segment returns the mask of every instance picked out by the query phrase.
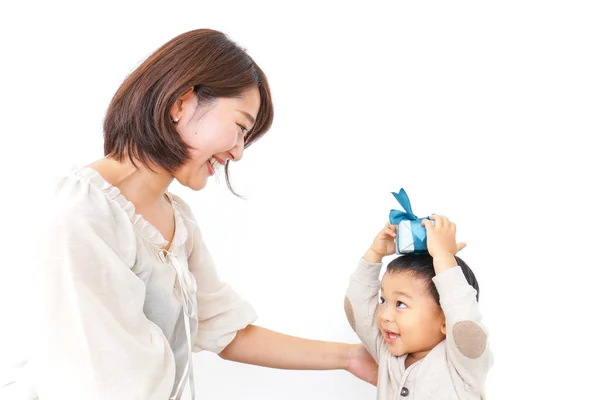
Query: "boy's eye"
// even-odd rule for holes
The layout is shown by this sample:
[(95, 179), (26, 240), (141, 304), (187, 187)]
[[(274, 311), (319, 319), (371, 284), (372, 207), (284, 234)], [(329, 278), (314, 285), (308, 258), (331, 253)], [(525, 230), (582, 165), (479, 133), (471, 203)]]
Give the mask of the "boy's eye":
[(385, 303), (385, 299), (382, 297), (380, 297), (379, 302), (380, 304), (384, 304)]
[(397, 301), (396, 307), (399, 308), (406, 308), (406, 306), (403, 302), (399, 301)]

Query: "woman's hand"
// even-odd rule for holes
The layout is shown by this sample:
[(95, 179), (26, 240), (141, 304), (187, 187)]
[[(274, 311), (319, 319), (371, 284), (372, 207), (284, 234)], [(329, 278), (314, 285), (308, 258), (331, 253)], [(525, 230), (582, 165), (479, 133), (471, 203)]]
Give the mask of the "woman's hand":
[(351, 345), (348, 357), (348, 363), (346, 369), (357, 377), (373, 385), (377, 386), (378, 370), (378, 366), (373, 358), (362, 344), (358, 344), (354, 345)]

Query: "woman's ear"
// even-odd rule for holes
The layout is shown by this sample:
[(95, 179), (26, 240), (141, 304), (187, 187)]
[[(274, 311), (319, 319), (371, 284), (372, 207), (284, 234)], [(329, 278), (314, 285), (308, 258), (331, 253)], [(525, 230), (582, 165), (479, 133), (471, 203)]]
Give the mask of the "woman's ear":
[(192, 86), (186, 92), (177, 99), (171, 108), (170, 113), (171, 118), (174, 122), (178, 122), (182, 117), (184, 113), (184, 109), (186, 108), (186, 105), (190, 103), (190, 100), (193, 100), (195, 96), (194, 89)]

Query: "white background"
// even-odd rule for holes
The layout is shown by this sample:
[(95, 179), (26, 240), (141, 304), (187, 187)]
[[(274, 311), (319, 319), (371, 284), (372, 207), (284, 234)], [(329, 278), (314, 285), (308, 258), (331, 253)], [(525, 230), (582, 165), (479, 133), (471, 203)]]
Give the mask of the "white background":
[[(457, 223), (459, 239), (470, 244), (461, 254), (476, 272), (481, 288), (481, 305), (496, 360), (487, 385), (489, 399), (597, 398), (599, 344), (597, 339), (599, 246), (598, 189), (599, 154), (596, 142), (600, 127), (600, 14), (597, 2), (590, 1), (330, 2), (131, 2), (3, 2), (0, 8), (1, 172), (2, 276), (0, 281), (4, 342), (2, 357), (16, 352), (23, 316), (18, 298), (26, 298), (27, 288), (17, 285), (30, 251), (28, 239), (44, 206), (53, 177), (102, 157), (102, 120), (110, 98), (127, 74), (155, 49), (178, 33), (201, 27), (222, 30), (248, 50), (269, 77), (277, 112), (271, 132), (247, 151), (243, 160), (231, 170), (234, 187), (248, 199), (240, 200), (228, 193), (223, 178), (197, 193), (174, 185), (172, 191), (183, 196), (195, 211), (222, 277), (256, 306), (260, 325), (301, 337), (350, 342), (358, 340), (344, 319), (343, 298), (349, 275), (396, 203), (390, 192), (405, 187), (417, 215), (446, 214)], [(195, 358), (198, 389), (204, 399), (373, 399), (376, 389), (342, 371), (318, 372), (279, 371), (226, 362), (209, 353)]]

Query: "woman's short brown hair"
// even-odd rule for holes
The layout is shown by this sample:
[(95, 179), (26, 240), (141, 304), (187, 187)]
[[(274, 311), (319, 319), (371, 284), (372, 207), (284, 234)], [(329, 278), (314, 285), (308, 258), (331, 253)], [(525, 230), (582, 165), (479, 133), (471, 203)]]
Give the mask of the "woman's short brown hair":
[[(239, 96), (252, 87), (258, 87), (260, 95), (260, 105), (255, 124), (246, 137), (244, 147), (248, 147), (269, 130), (273, 120), (273, 106), (267, 78), (261, 69), (243, 49), (221, 32), (208, 29), (199, 29), (184, 33), (172, 39), (157, 50), (127, 77), (115, 94), (108, 108), (104, 123), (104, 155), (121, 161), (127, 156), (134, 164), (137, 160), (148, 167), (156, 165), (172, 173), (188, 160), (188, 147), (177, 132), (171, 120), (170, 110), (179, 97), (192, 86), (201, 104), (207, 104), (221, 97), (231, 98)], [(227, 164), (225, 169), (227, 186), (231, 189)]]

